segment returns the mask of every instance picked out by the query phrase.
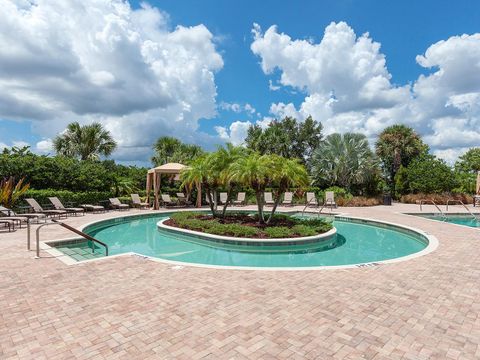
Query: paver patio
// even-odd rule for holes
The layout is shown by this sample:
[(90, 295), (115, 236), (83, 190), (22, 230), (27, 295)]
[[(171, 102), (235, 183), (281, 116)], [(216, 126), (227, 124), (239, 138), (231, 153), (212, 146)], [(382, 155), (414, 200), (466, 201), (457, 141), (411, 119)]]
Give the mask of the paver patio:
[[(419, 228), (437, 237), (440, 245), (433, 253), (408, 261), (368, 268), (306, 271), (256, 271), (211, 269), (187, 266), (179, 267), (135, 256), (120, 256), (69, 266), (43, 251), (41, 259), (34, 259), (34, 251), (26, 252), (26, 230), (22, 229), (12, 233), (0, 232), (0, 358), (45, 359), (174, 359), (281, 359), (480, 359), (480, 229), (468, 228), (404, 215), (399, 212), (418, 212), (418, 206), (397, 204), (391, 207), (345, 208), (341, 210), (352, 215), (380, 219)], [(94, 220), (125, 214), (111, 213), (67, 219), (74, 227)], [(56, 239), (70, 236), (64, 229), (49, 226), (43, 233), (43, 239)], [(450, 211), (461, 212), (459, 208), (452, 207)]]

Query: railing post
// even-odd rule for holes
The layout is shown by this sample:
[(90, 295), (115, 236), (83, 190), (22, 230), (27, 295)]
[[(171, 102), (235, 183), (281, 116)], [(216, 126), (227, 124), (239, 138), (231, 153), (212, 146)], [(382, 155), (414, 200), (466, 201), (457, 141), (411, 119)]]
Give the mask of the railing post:
[(36, 230), (36, 259), (40, 258), (40, 249), (39, 245), (40, 241), (40, 237), (39, 232), (42, 226), (39, 226)]
[(27, 219), (27, 250), (30, 251), (31, 247), (31, 230), (30, 219)]

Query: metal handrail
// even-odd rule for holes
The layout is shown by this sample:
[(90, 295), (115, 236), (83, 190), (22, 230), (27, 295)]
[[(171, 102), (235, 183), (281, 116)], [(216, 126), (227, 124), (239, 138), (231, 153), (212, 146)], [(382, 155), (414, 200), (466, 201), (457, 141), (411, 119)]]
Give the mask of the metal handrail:
[(432, 200), (421, 200), (420, 203), (420, 211), (424, 211), (422, 209), (422, 205), (427, 203), (431, 203), (432, 204), (436, 207), (439, 212), (443, 217), (444, 219), (448, 218), (446, 216), (436, 203)]
[(55, 225), (59, 225), (79, 235), (92, 242), (92, 253), (93, 253), (95, 249), (95, 245), (93, 243), (95, 242), (105, 247), (105, 255), (108, 256), (108, 245), (99, 240), (94, 238), (89, 235), (82, 232), (64, 223), (57, 220), (52, 219), (52, 223), (46, 223), (39, 226), (36, 230), (36, 258), (40, 258), (40, 248), (39, 244), (40, 240), (40, 229), (44, 227), (45, 226)]
[(476, 215), (472, 213), (464, 203), (460, 200), (453, 199), (449, 199), (448, 201), (447, 199), (446, 209), (448, 212), (448, 207), (450, 202), (454, 203), (458, 203), (462, 205), (472, 217), (476, 220), (478, 220)]
[[(308, 201), (303, 209), (302, 213), (302, 217), (303, 217), (307, 207), (308, 207), (313, 200), (317, 201), (316, 200), (316, 197), (314, 197)], [(317, 206), (318, 208), (318, 204), (317, 202)]]

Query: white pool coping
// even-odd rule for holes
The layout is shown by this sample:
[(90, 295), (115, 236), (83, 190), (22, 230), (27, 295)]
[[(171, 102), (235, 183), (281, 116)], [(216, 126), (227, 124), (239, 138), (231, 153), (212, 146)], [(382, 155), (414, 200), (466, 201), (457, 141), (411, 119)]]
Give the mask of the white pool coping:
[[(78, 239), (78, 237), (72, 237), (41, 242), (41, 249), (60, 260), (67, 265), (81, 265), (87, 263), (99, 261), (107, 261), (112, 258), (116, 258), (124, 256), (134, 256), (156, 262), (172, 265), (174, 270), (180, 270), (184, 267), (197, 267), (201, 268), (225, 270), (270, 271), (306, 271), (329, 270), (354, 269), (376, 267), (383, 265), (393, 264), (410, 260), (424, 256), (436, 250), (439, 245), (439, 241), (435, 236), (420, 229), (409, 226), (399, 224), (365, 217), (349, 216), (347, 212), (338, 216), (356, 220), (377, 223), (411, 231), (425, 238), (428, 242), (427, 246), (418, 252), (397, 258), (365, 263), (360, 263), (344, 265), (301, 267), (257, 267), (237, 266), (215, 265), (174, 261), (141, 254), (134, 252), (130, 252), (102, 257), (100, 258), (78, 261), (50, 246), (49, 243), (56, 243)], [(77, 228), (81, 231), (88, 226), (115, 219), (133, 217), (142, 217), (143, 215), (134, 214), (130, 215), (121, 215), (117, 217), (89, 222)], [(163, 214), (158, 212), (149, 212), (144, 215), (159, 214)], [(164, 213), (170, 213), (173, 211), (167, 211)]]

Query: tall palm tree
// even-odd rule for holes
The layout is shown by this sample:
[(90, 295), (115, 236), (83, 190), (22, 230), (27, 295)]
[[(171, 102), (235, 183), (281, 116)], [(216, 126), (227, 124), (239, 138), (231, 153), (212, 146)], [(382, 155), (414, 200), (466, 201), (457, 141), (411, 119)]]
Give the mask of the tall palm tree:
[(65, 132), (55, 138), (53, 142), (53, 146), (56, 152), (59, 154), (70, 157), (77, 157), (83, 160), (97, 160), (101, 155), (108, 156), (116, 149), (117, 144), (109, 132), (99, 123), (95, 122), (91, 124), (82, 126), (77, 122), (73, 122), (68, 125)]
[(374, 155), (370, 149), (367, 138), (363, 134), (353, 133), (348, 133), (342, 134), (335, 133), (326, 137), (325, 139), (315, 151), (313, 155), (312, 164), (312, 173), (314, 178), (317, 183), (330, 186), (337, 185), (351, 190), (352, 186), (365, 184), (374, 175), (377, 170), (377, 164)]
[(411, 128), (404, 125), (397, 124), (384, 129), (380, 135), (375, 145), (376, 153), (382, 161), (384, 170), (388, 176), (388, 180), (393, 184), (395, 176), (402, 165), (405, 167), (417, 156), (428, 151), (428, 146), (423, 142), (418, 134)]

